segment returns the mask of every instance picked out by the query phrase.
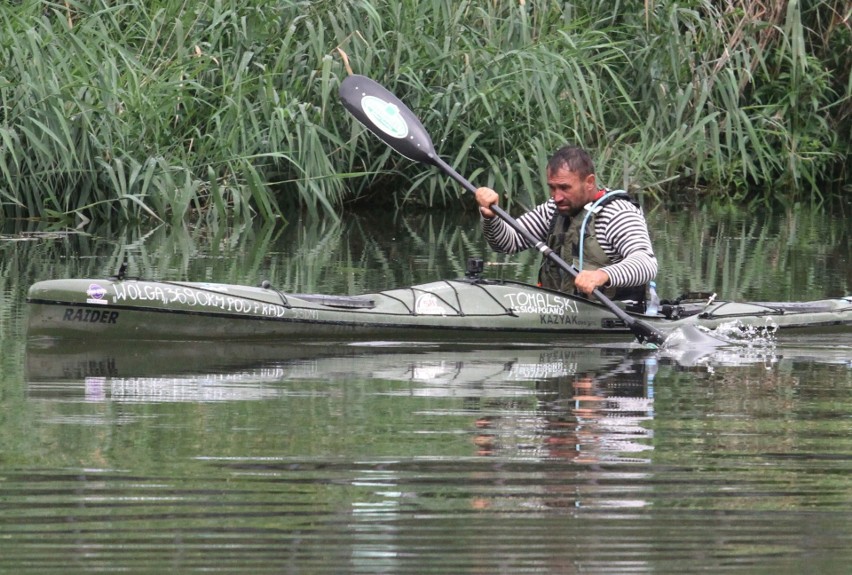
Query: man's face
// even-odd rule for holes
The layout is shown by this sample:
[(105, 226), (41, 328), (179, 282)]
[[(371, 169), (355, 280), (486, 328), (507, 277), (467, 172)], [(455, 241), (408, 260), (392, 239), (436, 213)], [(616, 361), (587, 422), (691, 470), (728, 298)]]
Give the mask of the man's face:
[(577, 213), (589, 202), (593, 200), (597, 192), (597, 188), (594, 174), (590, 174), (584, 178), (580, 177), (578, 173), (571, 170), (566, 167), (562, 167), (553, 172), (549, 172), (547, 181), (550, 192), (559, 212), (566, 215), (573, 215)]

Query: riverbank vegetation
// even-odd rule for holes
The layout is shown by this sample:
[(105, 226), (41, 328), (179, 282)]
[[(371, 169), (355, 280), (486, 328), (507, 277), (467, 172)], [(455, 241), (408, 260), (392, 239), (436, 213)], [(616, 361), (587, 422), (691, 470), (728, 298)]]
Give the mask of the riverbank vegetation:
[(820, 202), (849, 195), (852, 118), (852, 36), (849, 4), (836, 0), (802, 3), (796, 0), (612, 3), (600, 0), (483, 2), (451, 0), (360, 1), (231, 0), (197, 3), (176, 0), (78, 1), (9, 3), (0, 14), (0, 215), (9, 218), (54, 218), (60, 221), (157, 218), (177, 222), (293, 218), (303, 211), (335, 214), (345, 202), (443, 205), (456, 202), (458, 188), (433, 171), (398, 156), (352, 121), (337, 100), (337, 86), (346, 72), (337, 48), (346, 52), (355, 72), (373, 77), (397, 94), (421, 118), (441, 155), (475, 183), (491, 185), (507, 195), (508, 203), (533, 204), (544, 198), (540, 169), (551, 150), (570, 140), (595, 152), (601, 180), (612, 186), (643, 189), (658, 197), (694, 201), (697, 195), (766, 203)]

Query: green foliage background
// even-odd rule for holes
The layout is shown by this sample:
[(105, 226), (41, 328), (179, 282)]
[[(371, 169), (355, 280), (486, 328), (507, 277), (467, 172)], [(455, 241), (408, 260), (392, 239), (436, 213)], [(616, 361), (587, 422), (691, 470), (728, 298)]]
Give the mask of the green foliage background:
[(355, 123), (337, 102), (337, 88), (346, 71), (337, 47), (347, 52), (353, 71), (373, 77), (397, 94), (421, 117), (440, 154), (475, 182), (496, 187), (510, 203), (533, 204), (545, 198), (539, 169), (552, 150), (569, 140), (586, 146), (596, 154), (600, 179), (614, 187), (648, 190), (662, 199), (704, 195), (788, 205), (848, 195), (852, 100), (850, 8), (847, 2), (660, 0), (655, 2), (402, 0), (398, 2), (327, 0), (220, 0), (207, 3), (178, 0), (77, 1), (6, 3), (0, 9), (0, 217), (11, 218), (192, 221), (203, 222), (292, 219), (304, 212), (335, 214), (344, 202), (446, 205), (458, 198), (458, 189), (432, 171), (398, 156)]

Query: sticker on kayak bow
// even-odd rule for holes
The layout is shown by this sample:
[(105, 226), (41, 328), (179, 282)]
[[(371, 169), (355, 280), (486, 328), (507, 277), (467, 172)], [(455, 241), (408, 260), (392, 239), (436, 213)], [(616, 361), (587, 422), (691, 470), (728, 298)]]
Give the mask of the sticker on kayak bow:
[(88, 297), (86, 302), (90, 304), (97, 304), (106, 305), (109, 303), (104, 299), (103, 299), (107, 292), (105, 288), (95, 283), (91, 283), (87, 289), (86, 293)]
[(415, 314), (422, 315), (446, 315), (446, 312), (439, 302), (438, 298), (433, 293), (427, 293), (418, 297), (415, 302)]
[(361, 107), (365, 114), (377, 128), (389, 136), (400, 139), (405, 138), (408, 134), (408, 126), (405, 120), (402, 116), (398, 107), (377, 97), (369, 95), (365, 95), (361, 101)]

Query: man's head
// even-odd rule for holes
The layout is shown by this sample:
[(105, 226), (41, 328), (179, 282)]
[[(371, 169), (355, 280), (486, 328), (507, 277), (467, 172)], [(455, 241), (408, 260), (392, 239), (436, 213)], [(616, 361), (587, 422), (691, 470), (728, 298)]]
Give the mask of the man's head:
[(571, 215), (578, 213), (585, 205), (594, 199), (598, 191), (594, 170), (594, 163), (586, 151), (576, 146), (566, 146), (556, 151), (547, 163), (547, 180), (551, 195), (555, 202), (560, 213)]

